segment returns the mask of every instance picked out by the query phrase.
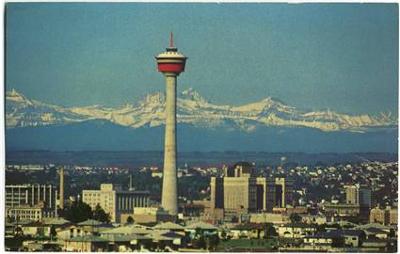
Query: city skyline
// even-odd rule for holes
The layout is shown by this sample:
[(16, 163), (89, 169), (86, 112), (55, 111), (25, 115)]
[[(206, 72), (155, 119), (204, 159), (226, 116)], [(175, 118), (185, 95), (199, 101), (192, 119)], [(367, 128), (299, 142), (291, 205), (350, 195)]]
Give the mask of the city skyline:
[[(397, 112), (398, 95), (397, 60), (398, 55), (397, 4), (303, 4), (299, 5), (277, 4), (47, 4), (7, 4), (6, 29), (6, 66), (6, 90), (16, 89), (31, 98), (58, 105), (81, 106), (97, 104), (113, 106), (136, 102), (146, 94), (162, 90), (162, 78), (153, 71), (156, 67), (151, 56), (155, 56), (167, 42), (169, 30), (174, 32), (177, 46), (189, 56), (191, 62), (187, 67), (189, 74), (181, 78), (180, 92), (192, 87), (216, 104), (226, 104), (239, 105), (269, 97), (275, 97), (293, 106), (315, 110), (329, 108), (336, 111), (355, 114), (360, 113)], [(213, 54), (215, 61), (209, 61), (201, 55)], [(169, 14), (174, 17), (164, 22), (160, 22)]]

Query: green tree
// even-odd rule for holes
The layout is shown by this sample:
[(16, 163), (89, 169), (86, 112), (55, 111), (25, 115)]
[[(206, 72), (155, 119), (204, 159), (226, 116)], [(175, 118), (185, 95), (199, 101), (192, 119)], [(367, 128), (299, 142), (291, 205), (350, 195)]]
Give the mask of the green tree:
[(206, 249), (207, 245), (207, 243), (205, 238), (203, 235), (196, 239), (193, 239), (192, 244), (194, 248), (199, 249)]
[(93, 214), (90, 206), (85, 203), (81, 201), (76, 201), (71, 204), (71, 205), (64, 208), (60, 215), (66, 219), (74, 223), (78, 223), (84, 221), (93, 217)]
[(317, 225), (316, 228), (316, 233), (321, 233), (326, 231), (326, 226), (328, 225), (324, 224), (319, 224), (321, 225)]
[(93, 219), (103, 222), (108, 223), (110, 222), (110, 215), (104, 211), (99, 204), (97, 204), (94, 211), (93, 212)]
[(200, 228), (196, 228), (195, 231), (194, 238), (196, 239), (200, 239), (198, 238), (203, 237), (203, 230)]
[(264, 238), (270, 238), (274, 237), (278, 235), (275, 228), (274, 227), (272, 223), (264, 223), (263, 228), (264, 226)]
[(206, 246), (207, 250), (211, 250), (214, 251), (216, 250), (220, 240), (217, 234), (212, 234), (214, 235), (207, 236), (206, 239)]
[(290, 221), (293, 223), (297, 223), (301, 222), (302, 219), (301, 216), (296, 213), (292, 213), (290, 216)]
[(224, 229), (221, 233), (221, 238), (225, 241), (227, 237), (227, 234), (225, 230)]
[(52, 240), (55, 236), (56, 237), (57, 234), (56, 229), (54, 225), (52, 225), (50, 229), (50, 237)]
[(133, 224), (134, 222), (134, 218), (133, 220), (132, 216), (128, 216), (127, 220), (127, 224)]
[(14, 235), (15, 237), (19, 237), (23, 236), (23, 231), (21, 227), (17, 226), (14, 230)]

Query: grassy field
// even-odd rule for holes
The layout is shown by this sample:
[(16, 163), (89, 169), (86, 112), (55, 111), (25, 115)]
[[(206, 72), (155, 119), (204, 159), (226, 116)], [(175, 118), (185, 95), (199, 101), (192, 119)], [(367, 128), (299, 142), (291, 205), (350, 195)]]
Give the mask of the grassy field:
[(217, 251), (268, 251), (273, 249), (273, 246), (276, 246), (276, 240), (272, 239), (233, 239), (235, 240), (220, 241), (220, 243), (217, 248)]

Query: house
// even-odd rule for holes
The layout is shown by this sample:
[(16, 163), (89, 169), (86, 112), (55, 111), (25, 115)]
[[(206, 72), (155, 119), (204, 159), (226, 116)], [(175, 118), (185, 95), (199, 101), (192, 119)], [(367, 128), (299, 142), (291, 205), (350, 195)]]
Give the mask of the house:
[(64, 242), (63, 251), (84, 252), (99, 252), (108, 251), (108, 240), (104, 238), (98, 236), (90, 235), (83, 235), (85, 236), (80, 236), (74, 237), (70, 239), (64, 240)]
[(387, 249), (388, 241), (383, 239), (380, 239), (372, 236), (364, 240), (363, 242), (360, 250), (363, 252), (385, 252)]
[(149, 236), (152, 240), (156, 247), (162, 250), (166, 249), (166, 247), (168, 247), (173, 250), (177, 250), (182, 244), (184, 236), (181, 235), (171, 231), (153, 231)]
[(328, 223), (327, 222), (327, 217), (325, 215), (321, 214), (315, 215), (306, 214), (304, 215), (300, 215), (303, 223), (310, 224), (316, 224), (320, 225)]
[(302, 238), (306, 236), (312, 235), (316, 232), (316, 228), (315, 225), (311, 225), (302, 223), (288, 223), (290, 224), (279, 225), (281, 226), (276, 226), (277, 232), (279, 237), (288, 238)]
[(357, 247), (361, 246), (362, 240), (365, 239), (365, 233), (361, 230), (341, 230), (341, 232), (344, 238), (344, 244), (349, 247)]
[(244, 224), (235, 225), (231, 228), (229, 230), (228, 236), (233, 239), (247, 238), (249, 239), (263, 237), (264, 235), (264, 229), (262, 224), (248, 223)]
[(25, 236), (29, 236), (36, 237), (40, 236), (43, 237), (50, 237), (51, 227), (51, 226), (43, 224), (43, 223), (36, 221), (38, 222), (32, 222), (21, 226), (22, 231)]
[(288, 215), (281, 213), (253, 213), (255, 214), (250, 214), (250, 222), (253, 223), (270, 223), (278, 225), (283, 224), (290, 223), (290, 218)]
[(208, 235), (217, 234), (218, 232), (218, 227), (215, 226), (211, 224), (199, 221), (186, 226), (185, 229), (185, 231), (189, 233), (192, 239), (196, 232), (196, 230), (199, 230), (204, 233), (202, 234)]
[(65, 240), (80, 236), (88, 235), (91, 234), (91, 233), (83, 231), (79, 226), (72, 224), (68, 225), (63, 225), (56, 228), (57, 238), (63, 240)]
[(391, 232), (395, 232), (398, 230), (396, 229), (391, 228), (393, 227), (383, 225), (378, 223), (371, 223), (369, 224), (361, 225), (354, 228), (364, 231), (367, 239), (371, 237), (375, 237), (379, 239), (388, 239)]
[(318, 233), (314, 235), (305, 236), (303, 240), (304, 246), (308, 247), (312, 247), (312, 249), (319, 250), (329, 250), (333, 248), (334, 247), (338, 247), (343, 246), (344, 242), (344, 238), (340, 231), (332, 231), (330, 232), (324, 232)]
[(147, 250), (152, 247), (152, 245), (153, 241), (151, 237), (145, 235), (135, 234), (134, 234), (129, 236), (131, 239), (130, 243), (133, 250)]
[(135, 238), (131, 235), (124, 235), (112, 234), (108, 234), (101, 237), (103, 238), (107, 240), (108, 240), (108, 249), (109, 251), (118, 252), (132, 252), (133, 250), (133, 248), (131, 246), (131, 242), (132, 238)]
[(382, 229), (376, 228), (366, 228), (368, 229), (364, 229), (364, 231), (366, 235), (367, 238), (374, 237), (378, 238), (379, 239), (385, 239), (385, 240), (389, 238), (389, 235), (390, 233)]
[(182, 232), (184, 236), (185, 227), (181, 225), (175, 223), (169, 222), (163, 222), (165, 223), (161, 223), (154, 226), (153, 229), (158, 230), (168, 230), (176, 232)]
[(36, 241), (29, 240), (25, 240), (27, 241), (23, 241), (22, 245), (24, 251), (35, 252), (39, 251), (42, 252), (50, 252), (59, 251), (61, 250), (60, 246), (58, 242), (45, 241), (41, 241), (35, 240)]
[(131, 224), (129, 225), (121, 226), (119, 227), (111, 228), (107, 230), (102, 230), (104, 231), (100, 232), (100, 235), (103, 236), (111, 234), (118, 235), (130, 235), (134, 234), (139, 235), (146, 235), (152, 232), (152, 228), (147, 227), (137, 224)]

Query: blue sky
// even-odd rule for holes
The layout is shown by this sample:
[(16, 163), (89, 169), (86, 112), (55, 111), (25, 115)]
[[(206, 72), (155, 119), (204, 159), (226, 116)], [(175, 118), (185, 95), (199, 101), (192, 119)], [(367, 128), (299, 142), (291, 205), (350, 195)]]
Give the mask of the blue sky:
[(31, 98), (60, 105), (71, 106), (99, 104), (113, 106), (135, 102), (149, 92), (164, 91), (163, 76), (156, 71), (154, 56), (164, 50), (168, 43), (169, 32), (174, 31), (176, 44), (180, 51), (189, 57), (186, 70), (179, 78), (179, 91), (192, 87), (216, 104), (241, 104), (262, 99), (269, 96), (275, 97), (291, 105), (306, 109), (329, 109), (349, 113), (375, 113), (383, 111), (397, 112), (398, 91), (398, 4), (184, 4), (114, 3), (110, 4), (8, 3), (6, 7), (6, 90), (14, 88)]

